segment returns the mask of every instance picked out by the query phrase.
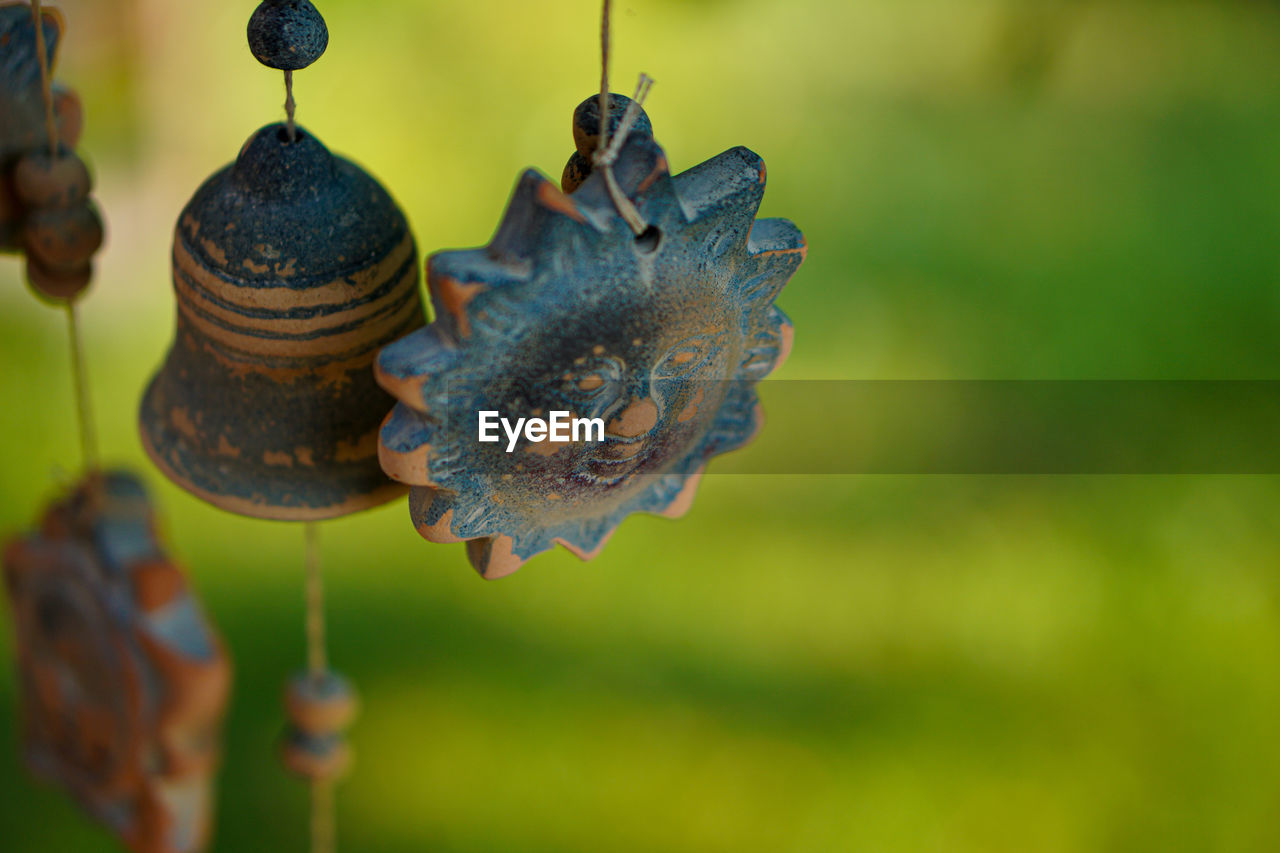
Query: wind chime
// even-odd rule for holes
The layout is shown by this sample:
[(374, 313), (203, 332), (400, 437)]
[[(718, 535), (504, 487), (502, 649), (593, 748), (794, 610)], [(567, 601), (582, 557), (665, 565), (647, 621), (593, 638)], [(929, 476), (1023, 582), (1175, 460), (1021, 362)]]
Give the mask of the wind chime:
[[(764, 193), (765, 164), (746, 148), (736, 148), (674, 177), (642, 105), (653, 82), (643, 75), (632, 99), (608, 91), (610, 2), (603, 2), (601, 88), (572, 113), (574, 146), (558, 187), (533, 169), (520, 176), (497, 233), (484, 248), (434, 253), (426, 264), (435, 321), (425, 326), (416, 245), (400, 209), (377, 181), (296, 124), (292, 74), (318, 60), (329, 42), (325, 22), (308, 0), (263, 0), (248, 23), (249, 48), (262, 64), (284, 72), (286, 121), (255, 131), (233, 162), (206, 179), (180, 214), (174, 234), (172, 267), (177, 316), (173, 347), (141, 400), (142, 443), (159, 469), (181, 487), (217, 507), (252, 517), (305, 523), (307, 668), (286, 683), (285, 765), (312, 785), (312, 850), (334, 849), (333, 786), (350, 761), (344, 735), (358, 704), (350, 683), (328, 667), (316, 522), (383, 504), (409, 491), (409, 513), (418, 532), (432, 542), (465, 542), (468, 559), (484, 578), (501, 577), (558, 543), (585, 559), (596, 555), (626, 516), (636, 511), (678, 516), (687, 510), (709, 459), (747, 443), (761, 426), (756, 384), (786, 358), (792, 325), (773, 303), (804, 258), (805, 240), (790, 221), (754, 218)], [(476, 424), (482, 409), (517, 418), (562, 411), (606, 424), (600, 440), (477, 442)], [(84, 504), (79, 491), (45, 525), (62, 531)], [(185, 847), (135, 846), (137, 850), (200, 849), (199, 842)]]
[(357, 710), (351, 683), (328, 667), (316, 521), (346, 515), (402, 496), (405, 488), (387, 479), (379, 467), (376, 435), (393, 401), (376, 385), (371, 367), (379, 348), (424, 324), (417, 251), (404, 216), (386, 190), (358, 165), (333, 154), (294, 119), (293, 74), (319, 59), (327, 47), (328, 32), (321, 14), (307, 0), (264, 0), (253, 13), (246, 30), (250, 49), (260, 63), (284, 73), (287, 121), (263, 127), (251, 135), (234, 161), (200, 185), (180, 215), (173, 239), (172, 267), (178, 326), (167, 359), (143, 396), (140, 414), (141, 441), (152, 460), (173, 482), (216, 507), (256, 518), (305, 522), (308, 667), (286, 683), (285, 706), (289, 722), (282, 744), (283, 763), (312, 786), (312, 850), (334, 848), (333, 787), (351, 759), (344, 735)]
[(221, 726), (230, 682), (230, 668), (219, 637), (204, 615), (181, 570), (158, 540), (154, 510), (138, 478), (126, 471), (100, 471), (77, 317), (77, 303), (92, 279), (92, 258), (103, 242), (103, 227), (92, 199), (90, 172), (74, 151), (83, 121), (76, 94), (53, 83), (51, 71), (64, 25), (61, 15), (36, 3), (0, 5), (0, 248), (24, 254), (27, 280), (39, 297), (66, 310), (83, 459), (80, 479), (46, 509), (37, 530), (10, 541), (3, 552), (4, 575), (15, 631), (25, 759), (34, 773), (68, 792), (135, 851), (162, 853), (201, 850), (209, 834), (212, 808), (211, 781), (219, 759)]

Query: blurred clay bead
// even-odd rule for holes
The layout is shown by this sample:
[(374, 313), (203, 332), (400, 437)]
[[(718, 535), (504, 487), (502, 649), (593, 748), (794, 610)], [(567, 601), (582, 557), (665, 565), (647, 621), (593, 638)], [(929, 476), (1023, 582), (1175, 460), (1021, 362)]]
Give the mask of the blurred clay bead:
[(18, 160), (14, 169), (14, 185), (19, 198), (30, 208), (69, 208), (84, 202), (88, 197), (91, 187), (91, 179), (86, 164), (75, 153), (63, 152), (55, 159), (47, 153), (26, 155)]
[[(573, 114), (573, 136), (578, 153), (589, 160), (599, 143), (600, 125), (599, 96), (592, 96), (578, 105)], [(630, 98), (614, 93), (609, 96), (609, 139), (613, 139), (621, 123), (624, 112), (632, 102)], [(649, 138), (653, 137), (652, 125), (646, 113), (641, 109), (628, 135)]]
[(264, 0), (253, 13), (247, 28), (247, 37), (252, 53), (259, 62), (274, 69), (289, 71), (299, 70), (311, 64), (323, 54), (328, 44), (328, 32), (324, 19), (309, 0)]
[(575, 151), (568, 160), (562, 175), (561, 186), (564, 193), (572, 193), (585, 182), (592, 170), (591, 162), (579, 152)]
[(339, 736), (317, 738), (298, 731), (287, 732), (282, 747), (282, 760), (287, 770), (296, 775), (314, 781), (332, 781), (342, 776), (349, 769), (352, 759), (352, 752), (348, 744)]
[(77, 267), (90, 260), (103, 242), (103, 230), (100, 218), (92, 205), (80, 204), (70, 208), (48, 208), (35, 210), (29, 214), (23, 226), (23, 240), (27, 253), (48, 269), (67, 269)]
[(352, 723), (356, 715), (358, 700), (348, 681), (336, 673), (329, 672), (317, 678), (305, 672), (294, 676), (287, 685), (285, 697), (286, 712), (290, 721), (296, 729), (309, 735), (319, 737), (338, 734)]
[(92, 277), (92, 265), (87, 262), (77, 267), (57, 269), (46, 268), (36, 258), (28, 257), (26, 267), (27, 280), (33, 289), (48, 299), (62, 301), (70, 301), (81, 293), (88, 285)]

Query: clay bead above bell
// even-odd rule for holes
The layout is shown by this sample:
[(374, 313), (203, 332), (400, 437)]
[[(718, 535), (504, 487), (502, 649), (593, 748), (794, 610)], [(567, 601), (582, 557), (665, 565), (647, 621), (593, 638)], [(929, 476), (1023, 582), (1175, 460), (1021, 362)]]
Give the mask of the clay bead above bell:
[(218, 507), (256, 517), (289, 520), (326, 519), (375, 506), (402, 494), (380, 471), (377, 455), (377, 430), (393, 402), (374, 382), (371, 365), (378, 349), (424, 323), (416, 245), (401, 211), (383, 187), (356, 164), (334, 155), (302, 127), (292, 142), (283, 124), (264, 126), (247, 141), (235, 162), (206, 180), (180, 215), (173, 244), (173, 283), (178, 312), (175, 342), (145, 396), (139, 416), (143, 443), (153, 460), (172, 481)]
[(273, 69), (291, 71), (303, 69), (316, 61), (326, 51), (329, 35), (323, 17), (309, 0), (265, 0), (254, 11), (247, 28), (247, 37), (252, 53), (259, 62)]

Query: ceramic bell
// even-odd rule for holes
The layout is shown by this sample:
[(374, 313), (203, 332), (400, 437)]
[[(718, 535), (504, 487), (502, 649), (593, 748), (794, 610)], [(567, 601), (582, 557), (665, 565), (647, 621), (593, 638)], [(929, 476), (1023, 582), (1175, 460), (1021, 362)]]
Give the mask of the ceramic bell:
[(285, 125), (275, 124), (260, 129), (245, 144), (236, 161), (205, 181), (180, 215), (173, 243), (173, 282), (177, 307), (177, 332), (167, 359), (144, 396), (140, 415), (141, 439), (154, 462), (174, 482), (217, 507), (255, 517), (286, 520), (322, 520), (375, 506), (404, 493), (378, 468), (377, 429), (394, 402), (374, 381), (371, 366), (378, 349), (424, 324), (416, 247), (404, 216), (382, 185), (358, 166), (334, 154), (300, 126), (292, 142)]

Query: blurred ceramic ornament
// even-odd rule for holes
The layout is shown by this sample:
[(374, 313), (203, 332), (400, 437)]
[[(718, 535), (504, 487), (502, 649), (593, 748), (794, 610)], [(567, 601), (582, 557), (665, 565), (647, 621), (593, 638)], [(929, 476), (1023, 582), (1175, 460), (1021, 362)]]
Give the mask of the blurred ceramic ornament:
[(169, 356), (143, 398), (139, 422), (144, 446), (157, 466), (178, 485), (222, 509), (267, 519), (312, 520), (334, 517), (382, 504), (405, 490), (385, 477), (378, 465), (377, 430), (393, 401), (377, 386), (370, 368), (379, 348), (424, 324), (416, 247), (403, 214), (383, 187), (360, 167), (332, 153), (300, 126), (292, 142), (285, 124), (263, 127), (247, 141), (235, 162), (214, 174), (199, 188), (179, 217), (173, 244), (173, 282), (177, 307), (177, 331)]
[[(15, 191), (12, 171), (18, 159), (25, 154), (49, 151), (34, 17), (30, 5), (23, 3), (0, 4), (0, 251), (19, 251), (22, 247), (21, 224), (26, 207)], [(77, 144), (83, 124), (83, 113), (80, 100), (73, 91), (55, 83), (53, 89), (53, 102), (57, 133), (60, 144), (70, 151)], [(41, 12), (47, 62), (52, 73), (64, 26), (61, 14), (55, 9), (45, 9)]]
[(127, 473), (92, 474), (46, 511), (39, 531), (10, 542), (4, 553), (4, 571), (15, 630), (26, 760), (34, 773), (67, 790), (137, 853), (181, 853), (205, 849), (212, 821), (212, 778), (219, 760), (222, 722), (230, 683), (230, 666), (221, 643), (178, 567), (158, 543), (152, 506), (139, 481)]
[[(400, 400), (381, 432), (382, 463), (390, 477), (411, 485), (410, 511), (420, 535), (434, 542), (466, 542), (470, 560), (484, 578), (502, 576), (557, 542), (584, 559), (595, 555), (627, 514), (643, 511), (676, 517), (687, 509), (708, 459), (750, 442), (760, 423), (755, 384), (783, 361), (791, 343), (791, 325), (773, 301), (805, 257), (805, 241), (794, 225), (783, 219), (754, 219), (766, 186), (764, 164), (756, 154), (738, 147), (673, 178), (645, 118), (627, 138), (613, 167), (615, 181), (649, 226), (638, 237), (620, 215), (600, 170), (589, 171), (574, 194), (567, 195), (538, 173), (529, 170), (519, 180), (502, 223), (487, 248), (436, 253), (427, 264), (436, 322), (381, 351), (377, 366), (379, 381)], [(512, 422), (560, 411), (605, 422), (604, 440), (537, 441), (527, 432), (508, 453), (508, 441), (478, 442), (479, 411), (496, 411)], [(588, 162), (598, 136), (598, 114), (593, 135), (585, 106), (574, 115), (580, 156)], [(628, 99), (613, 95), (619, 114)]]

